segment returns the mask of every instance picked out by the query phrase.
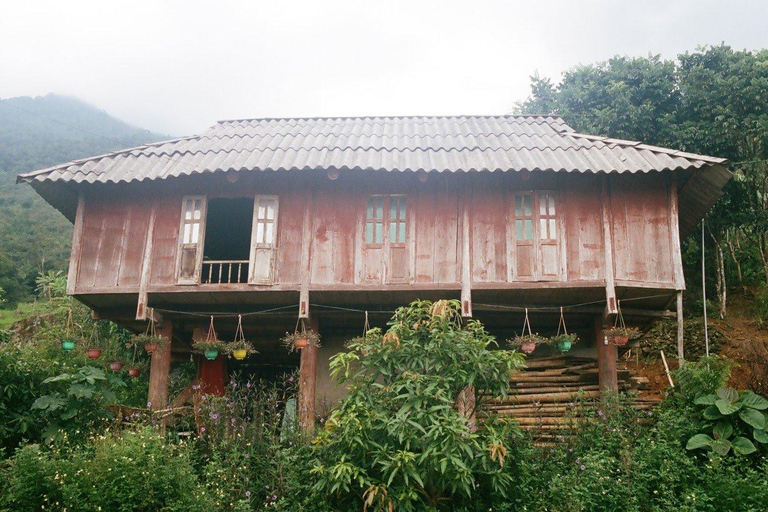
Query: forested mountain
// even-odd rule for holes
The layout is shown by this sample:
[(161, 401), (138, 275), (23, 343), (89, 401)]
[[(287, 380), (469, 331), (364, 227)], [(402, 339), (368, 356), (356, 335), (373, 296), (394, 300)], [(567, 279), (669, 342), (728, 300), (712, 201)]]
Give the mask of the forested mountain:
[(75, 98), (50, 94), (42, 97), (20, 97), (0, 100), (0, 288), (5, 289), (7, 301), (11, 304), (29, 297), (34, 287), (34, 276), (41, 270), (66, 270), (71, 238), (71, 223), (44, 201), (27, 185), (16, 185), (15, 180), (17, 174), (81, 158), (164, 139), (169, 137), (131, 126), (90, 105)]

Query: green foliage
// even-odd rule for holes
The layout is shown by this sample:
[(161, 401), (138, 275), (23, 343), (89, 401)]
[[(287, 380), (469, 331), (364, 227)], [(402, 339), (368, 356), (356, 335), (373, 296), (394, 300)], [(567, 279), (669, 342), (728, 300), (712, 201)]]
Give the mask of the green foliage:
[(348, 343), (348, 350), (331, 358), (331, 374), (350, 391), (315, 440), (318, 462), (312, 473), (317, 480), (316, 491), (336, 498), (344, 506), (358, 508), (365, 502), (372, 509), (420, 510), (471, 501), (475, 493), (494, 492), (504, 496), (514, 482), (504, 468), (507, 458), (507, 439), (515, 431), (510, 423), (491, 420), (480, 422), (475, 432), (473, 422), (457, 411), (457, 398), (470, 385), (494, 395), (507, 394), (511, 373), (523, 365), (523, 357), (513, 352), (494, 350), (496, 342), (476, 320), (462, 325), (458, 301), (417, 301), (396, 311), (386, 335), (376, 328)]
[(87, 426), (95, 426), (112, 416), (107, 409), (107, 405), (114, 403), (115, 399), (114, 387), (125, 387), (125, 383), (118, 377), (113, 374), (106, 374), (102, 369), (91, 366), (84, 366), (74, 373), (64, 373), (44, 380), (42, 384), (55, 384), (55, 390), (49, 394), (38, 397), (32, 404), (32, 410), (41, 410), (48, 425), (44, 433), (44, 437), (49, 439), (61, 436), (65, 432), (72, 434)]
[(2, 474), (0, 506), (2, 510), (25, 510), (42, 509), (93, 511), (103, 510), (120, 511), (146, 510), (161, 511), (205, 511), (214, 509), (210, 498), (195, 474), (190, 449), (188, 445), (168, 443), (152, 429), (146, 429), (105, 434), (91, 438), (86, 445), (71, 445), (65, 441), (51, 450), (45, 450), (37, 445), (29, 445), (17, 452)]
[[(765, 283), (768, 275), (768, 125), (768, 51), (735, 51), (724, 44), (678, 55), (677, 61), (663, 60), (657, 55), (644, 58), (615, 57), (606, 62), (577, 67), (565, 72), (558, 85), (538, 76), (531, 77), (531, 98), (517, 106), (521, 113), (558, 114), (578, 131), (644, 142), (729, 159), (735, 176), (725, 187), (725, 194), (706, 219), (708, 243), (713, 242), (716, 250), (708, 251), (708, 268), (716, 269), (714, 283), (718, 289), (723, 314), (726, 282)], [(694, 235), (684, 243), (684, 263), (688, 283), (700, 283), (701, 245)]]
[(727, 455), (732, 450), (737, 455), (748, 455), (758, 450), (754, 443), (763, 444), (768, 443), (768, 434), (766, 434), (766, 425), (768, 417), (764, 411), (768, 408), (768, 400), (750, 391), (738, 391), (729, 387), (721, 387), (713, 394), (702, 395), (693, 402), (703, 408), (702, 415), (706, 422), (703, 427), (704, 432), (696, 434), (687, 441), (686, 449), (691, 450), (708, 448), (723, 456)]

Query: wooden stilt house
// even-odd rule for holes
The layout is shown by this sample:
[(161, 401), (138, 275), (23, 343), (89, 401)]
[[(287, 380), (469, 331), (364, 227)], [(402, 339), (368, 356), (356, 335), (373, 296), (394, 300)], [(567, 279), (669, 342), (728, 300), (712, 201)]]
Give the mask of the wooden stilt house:
[[(149, 400), (157, 408), (168, 403), (168, 375), (171, 358), (188, 358), (193, 337), (204, 337), (212, 314), (220, 337), (234, 336), (236, 314), (243, 314), (245, 335), (258, 341), (258, 354), (239, 364), (241, 369), (264, 373), (301, 366), (300, 415), (305, 424), (312, 424), (318, 399), (339, 396), (328, 376), (328, 358), (349, 338), (361, 333), (366, 312), (372, 324), (383, 324), (394, 308), (416, 299), (460, 298), (463, 315), (477, 317), (502, 339), (520, 332), (526, 308), (534, 331), (552, 335), (562, 310), (570, 328), (582, 337), (575, 354), (583, 360), (596, 360), (601, 388), (617, 388), (617, 348), (602, 335), (622, 305), (627, 322), (638, 326), (663, 316), (679, 314), (684, 283), (680, 243), (716, 201), (730, 176), (724, 160), (626, 141), (577, 133), (556, 116), (492, 116), (248, 119), (219, 122), (204, 133), (76, 161), (18, 176), (75, 224), (67, 291), (99, 315), (137, 331), (144, 328), (150, 307), (170, 343), (152, 355)], [(295, 327), (298, 318), (322, 333), (324, 344), (291, 356), (278, 344), (279, 337)], [(221, 358), (200, 365), (201, 379), (220, 386), (230, 363)]]

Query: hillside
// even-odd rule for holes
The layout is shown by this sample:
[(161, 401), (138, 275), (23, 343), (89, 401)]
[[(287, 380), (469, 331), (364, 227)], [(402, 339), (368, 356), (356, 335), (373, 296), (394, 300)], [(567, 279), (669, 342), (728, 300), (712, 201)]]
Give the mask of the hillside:
[(17, 174), (93, 155), (164, 139), (169, 137), (131, 126), (99, 109), (75, 98), (50, 94), (42, 97), (20, 97), (0, 100), (0, 241), (0, 288), (4, 289), (11, 304), (28, 298), (34, 287), (34, 278), (39, 270), (66, 270), (71, 236), (71, 226), (67, 220), (39, 197), (29, 186), (15, 184)]

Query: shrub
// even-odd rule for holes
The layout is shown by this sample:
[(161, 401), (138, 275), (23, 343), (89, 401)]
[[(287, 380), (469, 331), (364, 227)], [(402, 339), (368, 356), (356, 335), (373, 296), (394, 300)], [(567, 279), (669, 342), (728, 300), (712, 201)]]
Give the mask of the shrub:
[(512, 485), (513, 476), (503, 468), (508, 462), (507, 442), (512, 430), (509, 423), (489, 420), (476, 426), (456, 409), (457, 397), (470, 385), (495, 396), (507, 393), (510, 374), (524, 363), (521, 354), (501, 350), (493, 351), (495, 341), (476, 320), (462, 325), (458, 301), (418, 301), (396, 311), (386, 335), (377, 329), (348, 343), (349, 350), (331, 358), (332, 375), (348, 387), (349, 394), (331, 416), (315, 441), (318, 459), (312, 473), (318, 481), (315, 488), (344, 507), (355, 508), (411, 510), (459, 505), (463, 502), (471, 503), (473, 496), (494, 492), (503, 496)]
[(19, 451), (10, 462), (4, 479), (2, 506), (9, 510), (47, 509), (89, 511), (105, 510), (118, 511), (148, 510), (159, 511), (200, 511), (211, 510), (212, 502), (196, 477), (191, 461), (189, 448), (185, 445), (168, 443), (154, 430), (146, 428), (114, 434), (110, 432), (92, 439), (84, 446), (72, 446), (64, 441), (48, 452), (35, 445), (29, 445)]

